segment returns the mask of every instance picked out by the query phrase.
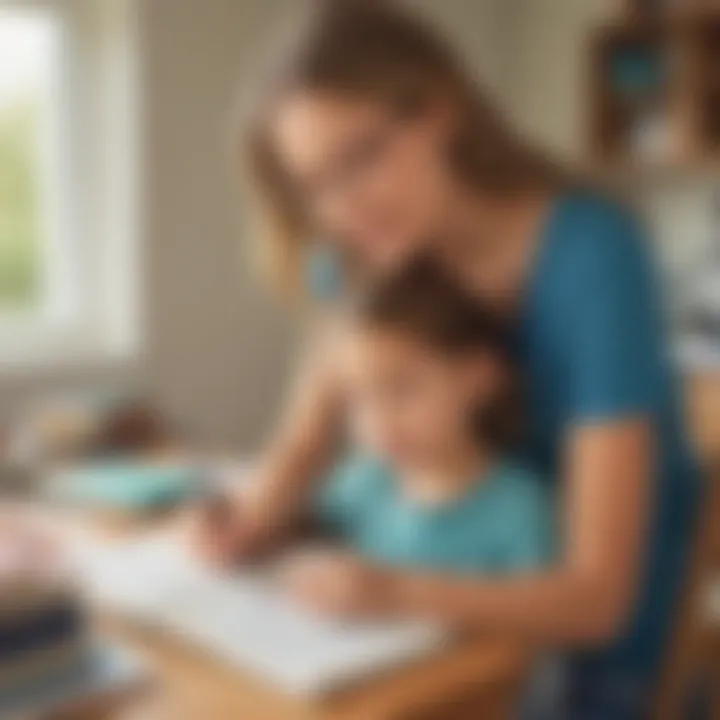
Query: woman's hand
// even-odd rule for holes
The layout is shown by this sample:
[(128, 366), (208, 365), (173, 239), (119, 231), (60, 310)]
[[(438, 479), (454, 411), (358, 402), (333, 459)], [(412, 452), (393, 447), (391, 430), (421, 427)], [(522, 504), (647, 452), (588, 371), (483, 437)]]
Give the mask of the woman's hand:
[(336, 552), (328, 551), (304, 554), (294, 557), (284, 569), (283, 578), (290, 595), (303, 606), (315, 612), (342, 617), (351, 617), (386, 614), (393, 610), (393, 572), (372, 565), (355, 556)]
[(333, 455), (343, 398), (339, 390), (333, 363), (333, 337), (323, 328), (323, 338), (314, 338), (302, 364), (297, 382), (282, 423), (258, 468), (256, 476), (248, 486), (252, 491), (237, 498), (217, 499), (192, 510), (190, 540), (195, 551), (210, 561), (223, 564), (250, 559), (264, 552), (283, 538), (288, 530), (293, 528), (312, 494), (315, 481), (325, 473)]

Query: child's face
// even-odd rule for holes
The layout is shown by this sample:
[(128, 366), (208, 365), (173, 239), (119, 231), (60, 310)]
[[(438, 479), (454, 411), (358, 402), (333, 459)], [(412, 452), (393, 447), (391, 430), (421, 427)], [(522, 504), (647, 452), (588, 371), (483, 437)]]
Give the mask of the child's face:
[(434, 463), (445, 461), (461, 444), (472, 442), (471, 413), (488, 398), (492, 383), (493, 367), (486, 357), (452, 357), (425, 346), (419, 341), (396, 332), (380, 330), (355, 330), (348, 338), (344, 366), (349, 394), (352, 427), (361, 444), (398, 466), (409, 469), (432, 468)]

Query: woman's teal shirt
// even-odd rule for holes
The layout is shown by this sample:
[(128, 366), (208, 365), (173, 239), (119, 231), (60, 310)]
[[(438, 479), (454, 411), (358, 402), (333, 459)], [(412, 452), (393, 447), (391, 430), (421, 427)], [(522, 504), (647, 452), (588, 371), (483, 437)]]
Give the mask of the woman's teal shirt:
[[(684, 573), (700, 492), (700, 476), (686, 441), (663, 314), (660, 282), (648, 252), (644, 230), (630, 211), (598, 194), (576, 192), (558, 197), (544, 229), (517, 330), (517, 355), (528, 392), (529, 430), (525, 453), (549, 484), (561, 483), (561, 458), (568, 431), (579, 426), (611, 423), (630, 418), (649, 418), (656, 432), (653, 498), (639, 598), (631, 620), (620, 638), (600, 649), (578, 655), (578, 661), (598, 670), (649, 676), (656, 671), (663, 654)], [(308, 278), (316, 293), (327, 298), (343, 286), (339, 266), (329, 253), (315, 257)]]

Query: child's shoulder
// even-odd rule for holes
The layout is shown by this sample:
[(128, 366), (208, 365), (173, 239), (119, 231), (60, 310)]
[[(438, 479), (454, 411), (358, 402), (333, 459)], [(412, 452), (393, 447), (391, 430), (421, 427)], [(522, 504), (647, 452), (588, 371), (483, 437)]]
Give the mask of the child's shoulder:
[(340, 461), (336, 466), (333, 473), (336, 478), (341, 478), (347, 482), (378, 483), (383, 483), (387, 482), (391, 475), (391, 471), (388, 466), (376, 457), (368, 453), (357, 451), (349, 454)]
[(505, 483), (516, 484), (520, 486), (545, 487), (546, 484), (542, 473), (530, 463), (513, 456), (509, 456), (501, 458), (495, 462), (491, 471), (492, 476)]
[(356, 500), (363, 498), (377, 498), (381, 490), (390, 486), (391, 474), (390, 469), (378, 459), (368, 454), (360, 452), (353, 452), (339, 462), (332, 471), (329, 480), (336, 491), (347, 497), (351, 497)]
[(504, 458), (495, 464), (491, 472), (491, 481), (496, 494), (503, 499), (507, 499), (519, 504), (545, 505), (550, 502), (551, 488), (541, 473), (529, 464), (516, 458)]
[(495, 464), (493, 483), (495, 491), (495, 502), (492, 512), (494, 538), (499, 544), (506, 569), (521, 570), (545, 565), (555, 556), (557, 548), (557, 507), (551, 484), (532, 466), (517, 460), (508, 460)]

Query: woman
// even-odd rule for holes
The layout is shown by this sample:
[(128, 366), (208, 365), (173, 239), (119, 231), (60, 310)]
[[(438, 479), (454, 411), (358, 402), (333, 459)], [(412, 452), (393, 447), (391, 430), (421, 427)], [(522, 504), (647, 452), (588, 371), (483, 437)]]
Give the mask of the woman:
[[(377, 593), (366, 596), (358, 590), (373, 568), (328, 564), (315, 586), (319, 596), (329, 587), (347, 589), (333, 598), (337, 610), (350, 613), (387, 609), (394, 592), (412, 600), (415, 611), (532, 638), (564, 649), (566, 692), (552, 697), (549, 718), (640, 718), (645, 714), (668, 634), (697, 504), (697, 474), (686, 446), (667, 360), (656, 282), (638, 224), (627, 211), (593, 191), (581, 189), (571, 178), (522, 143), (498, 117), (448, 48), (417, 19), (384, 2), (330, 2), (303, 25), (267, 82), (250, 131), (251, 163), (269, 222), (263, 248), (272, 248), (284, 287), (307, 287), (325, 297), (397, 266), (421, 249), (432, 253), (455, 273), (456, 279), (517, 324), (517, 354), (527, 373), (530, 418), (527, 454), (560, 486), (564, 516), (563, 553), (557, 569), (519, 580), (438, 582), (432, 575), (408, 574), (390, 589), (375, 575)], [(244, 499), (227, 526), (205, 528), (205, 550), (222, 555), (246, 551), (274, 537), (298, 508), (330, 455), (341, 399), (334, 387), (331, 353), (317, 347), (300, 382), (300, 391), (268, 453), (251, 497)], [(322, 248), (308, 239), (329, 238)]]

